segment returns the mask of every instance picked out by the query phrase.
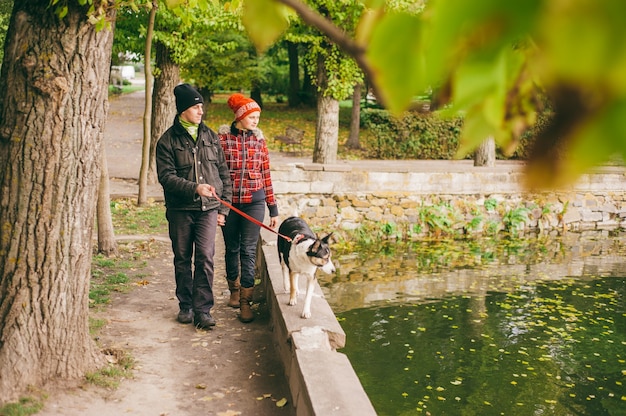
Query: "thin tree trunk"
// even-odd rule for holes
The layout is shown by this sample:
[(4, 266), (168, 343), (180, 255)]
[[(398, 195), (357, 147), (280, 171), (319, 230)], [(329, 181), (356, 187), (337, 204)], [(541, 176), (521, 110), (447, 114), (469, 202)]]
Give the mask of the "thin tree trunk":
[(354, 88), (352, 99), (352, 105), (351, 118), (350, 131), (348, 139), (345, 145), (346, 147), (356, 149), (360, 149), (361, 147), (359, 139), (360, 125), (360, 108), (361, 98), (362, 84), (357, 84)]
[[(318, 163), (331, 164), (336, 162), (338, 143), (339, 119), (339, 100), (320, 93), (317, 100), (317, 119), (316, 132), (313, 156), (313, 162)], [(321, 91), (327, 90), (327, 76), (326, 69), (323, 58), (320, 56), (317, 63), (317, 71), (318, 85)]]
[(315, 144), (313, 156), (313, 163), (331, 164), (336, 162), (338, 143), (339, 113), (339, 101), (330, 97), (325, 97), (320, 94), (318, 100), (318, 116), (317, 120)]
[(152, 96), (157, 98), (152, 101), (152, 111), (151, 134), (148, 181), (149, 184), (156, 184), (158, 181), (156, 170), (156, 145), (158, 140), (161, 136), (172, 124), (173, 119), (176, 112), (175, 99), (173, 92), (174, 87), (180, 82), (180, 68), (171, 58), (171, 52), (167, 46), (157, 41), (155, 44), (155, 60), (159, 75), (154, 78), (154, 87)]
[(117, 254), (118, 250), (117, 242), (115, 236), (110, 206), (109, 175), (105, 146), (102, 146), (101, 155), (101, 165), (100, 184), (98, 189), (97, 208), (97, 222), (98, 244), (98, 252), (108, 256)]
[(496, 158), (496, 151), (495, 142), (493, 137), (489, 137), (484, 141), (483, 141), (475, 151), (474, 156), (474, 166), (481, 167), (494, 167)]
[(304, 104), (309, 107), (317, 106), (317, 89), (313, 83), (311, 75), (308, 70), (308, 66), (304, 66), (303, 82), (302, 83), (300, 103)]
[(103, 131), (106, 119), (109, 72), (113, 35), (111, 30), (97, 30), (87, 19), (84, 8), (76, 2), (67, 2), (67, 15), (61, 21), (54, 13), (48, 0), (15, 1), (6, 41), (0, 82), (0, 242), (0, 404), (17, 399), (28, 391), (29, 386), (38, 386), (55, 379), (79, 379), (102, 364), (103, 360), (89, 334), (88, 312), (93, 230), (99, 179)]
[(149, 18), (148, 27), (146, 37), (146, 44), (144, 57), (145, 77), (145, 104), (143, 122), (143, 133), (142, 156), (142, 160), (139, 177), (138, 196), (137, 205), (141, 206), (147, 203), (148, 174), (150, 154), (151, 129), (150, 124), (151, 120), (152, 100), (152, 83), (151, 56), (151, 49), (157, 5), (157, 1), (153, 0)]
[(253, 100), (256, 101), (259, 106), (263, 109), (263, 105), (262, 94), (261, 89), (257, 82), (253, 81), (253, 84), (251, 89), (251, 93), (250, 95)]

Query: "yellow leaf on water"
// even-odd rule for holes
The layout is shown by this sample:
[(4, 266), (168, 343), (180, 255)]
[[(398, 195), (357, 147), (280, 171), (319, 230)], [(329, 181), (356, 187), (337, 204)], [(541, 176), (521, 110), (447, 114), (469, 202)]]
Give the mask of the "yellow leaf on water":
[(229, 410), (225, 412), (220, 412), (216, 414), (219, 416), (238, 416), (242, 414), (242, 413), (238, 411)]
[(287, 403), (287, 399), (285, 398), (283, 398), (276, 402), (276, 406), (281, 408), (284, 407)]

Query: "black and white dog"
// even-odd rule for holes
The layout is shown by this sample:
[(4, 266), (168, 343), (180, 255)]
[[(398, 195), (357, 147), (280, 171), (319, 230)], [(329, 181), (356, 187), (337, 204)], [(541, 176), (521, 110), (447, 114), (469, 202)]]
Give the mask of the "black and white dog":
[[(277, 243), (279, 257), (282, 268), (285, 292), (290, 292), (289, 305), (296, 305), (299, 292), (298, 283), (298, 275), (304, 275), (308, 278), (304, 305), (301, 318), (311, 318), (311, 300), (313, 295), (316, 278), (315, 274), (318, 268), (329, 274), (334, 272), (335, 268), (332, 262), (329, 244), (331, 233), (320, 239), (314, 233), (303, 219), (296, 217), (289, 217), (281, 223), (278, 231), (279, 235)], [(292, 240), (287, 240), (280, 235), (288, 237)]]

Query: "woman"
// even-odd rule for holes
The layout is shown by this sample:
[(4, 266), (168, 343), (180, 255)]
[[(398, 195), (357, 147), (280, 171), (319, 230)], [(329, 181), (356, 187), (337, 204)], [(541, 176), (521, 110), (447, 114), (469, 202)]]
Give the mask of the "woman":
[[(233, 193), (232, 199), (234, 207), (262, 223), (264, 219), (266, 204), (269, 211), (271, 228), (276, 228), (278, 212), (270, 174), (269, 154), (265, 140), (261, 131), (257, 129), (260, 118), (261, 109), (255, 101), (240, 94), (232, 94), (228, 100), (228, 105), (233, 110), (235, 118), (231, 125), (221, 126), (218, 131), (220, 140), (230, 171)], [(257, 244), (260, 234), (260, 226), (231, 210), (222, 229), (225, 245), (226, 277), (231, 295), (228, 304), (232, 307), (240, 307), (240, 320), (245, 323), (253, 321), (254, 317), (251, 307), (254, 286)]]

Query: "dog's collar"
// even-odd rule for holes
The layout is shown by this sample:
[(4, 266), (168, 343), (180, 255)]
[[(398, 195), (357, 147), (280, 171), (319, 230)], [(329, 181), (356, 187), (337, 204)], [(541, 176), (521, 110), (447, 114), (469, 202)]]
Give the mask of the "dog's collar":
[(292, 244), (296, 244), (301, 241), (301, 240), (305, 238), (305, 235), (303, 234), (298, 234), (293, 238), (292, 243)]

